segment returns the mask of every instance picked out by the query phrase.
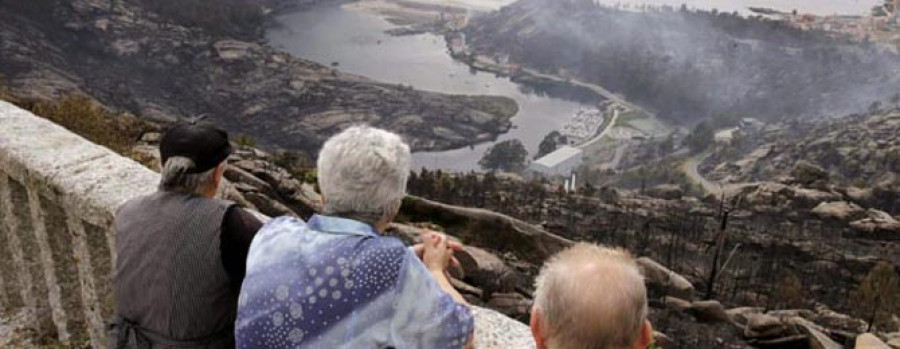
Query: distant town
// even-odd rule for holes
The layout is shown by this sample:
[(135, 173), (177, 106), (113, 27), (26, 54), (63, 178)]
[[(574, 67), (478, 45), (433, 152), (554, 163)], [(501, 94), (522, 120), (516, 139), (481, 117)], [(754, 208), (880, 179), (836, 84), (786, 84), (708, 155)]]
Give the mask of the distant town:
[(870, 14), (861, 16), (845, 15), (837, 15), (823, 16), (799, 13), (795, 10), (791, 12), (783, 12), (765, 8), (749, 8), (753, 13), (765, 17), (786, 22), (799, 29), (821, 31), (829, 33), (836, 37), (848, 37), (858, 41), (875, 43), (894, 52), (900, 53), (900, 0), (886, 0), (883, 4), (873, 8)]

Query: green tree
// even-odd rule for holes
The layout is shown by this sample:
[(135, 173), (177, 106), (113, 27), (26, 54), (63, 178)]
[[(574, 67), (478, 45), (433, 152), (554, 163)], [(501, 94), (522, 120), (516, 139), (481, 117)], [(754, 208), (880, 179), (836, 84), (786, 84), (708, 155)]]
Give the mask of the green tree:
[(703, 121), (695, 126), (694, 130), (689, 134), (685, 141), (692, 151), (697, 152), (701, 152), (705, 150), (713, 143), (715, 135), (712, 127), (709, 122)]
[(478, 163), (484, 170), (496, 170), (508, 172), (517, 172), (524, 169), (528, 153), (521, 141), (517, 139), (510, 139), (496, 144), (487, 150), (482, 158)]
[(867, 331), (871, 331), (874, 326), (883, 331), (892, 331), (892, 315), (898, 312), (900, 305), (900, 280), (891, 264), (884, 262), (879, 262), (861, 282), (857, 291), (852, 294), (852, 303), (856, 305), (857, 315), (868, 321), (869, 325)]
[(546, 135), (539, 145), (538, 152), (534, 157), (535, 160), (554, 151), (558, 148), (560, 144), (566, 143), (566, 137), (560, 134), (560, 132), (554, 130)]

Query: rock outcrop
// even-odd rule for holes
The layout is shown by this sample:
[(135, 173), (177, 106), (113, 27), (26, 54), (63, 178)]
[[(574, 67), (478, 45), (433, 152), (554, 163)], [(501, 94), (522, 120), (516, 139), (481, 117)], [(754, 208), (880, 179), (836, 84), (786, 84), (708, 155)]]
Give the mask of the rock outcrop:
[(890, 347), (873, 334), (865, 333), (860, 335), (856, 338), (855, 345), (855, 349), (891, 349)]
[(672, 271), (653, 260), (645, 257), (637, 258), (637, 262), (645, 277), (648, 287), (652, 291), (686, 300), (692, 300), (694, 296), (694, 287), (689, 281), (682, 276)]

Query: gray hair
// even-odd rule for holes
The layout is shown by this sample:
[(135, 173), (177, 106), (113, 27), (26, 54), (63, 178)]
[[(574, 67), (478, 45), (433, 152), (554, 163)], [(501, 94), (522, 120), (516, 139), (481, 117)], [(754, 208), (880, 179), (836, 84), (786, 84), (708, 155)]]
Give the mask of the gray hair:
[(328, 139), (322, 147), (317, 161), (318, 181), (325, 203), (325, 214), (341, 216), (361, 220), (371, 224), (388, 218), (397, 213), (406, 193), (406, 185), (410, 170), (411, 154), (408, 145), (396, 134), (383, 130), (366, 126), (353, 126)]
[(591, 349), (630, 348), (640, 337), (643, 324), (647, 317), (648, 311), (646, 290), (643, 277), (636, 263), (627, 251), (586, 243), (579, 243), (553, 256), (543, 267), (536, 281), (535, 306), (546, 330), (545, 334), (551, 347), (561, 349)]
[(162, 169), (159, 190), (166, 191), (178, 192), (186, 194), (201, 195), (206, 188), (213, 183), (216, 170), (218, 166), (201, 173), (188, 173), (189, 170), (195, 167), (195, 162), (186, 157), (175, 156), (168, 158)]

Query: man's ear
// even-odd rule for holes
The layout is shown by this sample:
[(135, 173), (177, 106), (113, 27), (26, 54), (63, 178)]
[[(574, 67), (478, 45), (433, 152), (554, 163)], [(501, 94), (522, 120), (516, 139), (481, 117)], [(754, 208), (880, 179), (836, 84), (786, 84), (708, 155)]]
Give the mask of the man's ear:
[(214, 176), (214, 183), (217, 189), (221, 186), (224, 177), (224, 173), (227, 165), (225, 161), (224, 161), (218, 165), (215, 170)]
[(635, 349), (644, 349), (649, 347), (653, 342), (653, 329), (652, 325), (649, 321), (645, 320), (642, 326), (639, 337), (637, 341), (634, 346)]
[(547, 349), (546, 340), (546, 336), (544, 332), (546, 332), (545, 326), (546, 325), (542, 323), (540, 310), (537, 306), (533, 306), (530, 316), (530, 327), (537, 349)]

